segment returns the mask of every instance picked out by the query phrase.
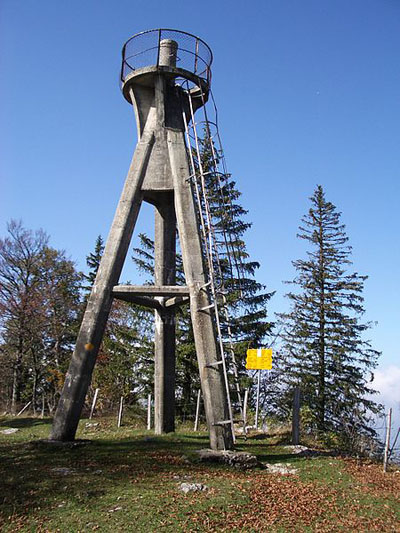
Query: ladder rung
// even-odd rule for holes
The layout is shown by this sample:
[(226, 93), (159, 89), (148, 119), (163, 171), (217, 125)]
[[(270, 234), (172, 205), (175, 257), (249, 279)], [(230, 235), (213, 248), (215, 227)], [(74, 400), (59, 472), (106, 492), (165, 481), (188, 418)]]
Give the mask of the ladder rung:
[(217, 366), (223, 364), (223, 361), (221, 360), (219, 361), (205, 365), (206, 368)]
[(220, 421), (213, 424), (213, 426), (223, 425), (230, 424), (233, 422), (230, 420), (222, 420), (224, 421)]
[(214, 304), (211, 304), (202, 308), (197, 309), (198, 312), (207, 310), (208, 309), (213, 308), (214, 306)]

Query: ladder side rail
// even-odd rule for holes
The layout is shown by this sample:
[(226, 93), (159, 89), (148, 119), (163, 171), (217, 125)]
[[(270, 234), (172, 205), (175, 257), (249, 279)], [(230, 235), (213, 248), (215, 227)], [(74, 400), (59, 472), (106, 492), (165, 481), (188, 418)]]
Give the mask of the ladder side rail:
[[(183, 120), (185, 128), (186, 138), (187, 136), (189, 158), (193, 181), (195, 190), (200, 220), (200, 224), (202, 232), (202, 236), (205, 244), (207, 240), (206, 230), (201, 199), (199, 188), (198, 186), (196, 173), (197, 171), (192, 152), (187, 121), (185, 114), (183, 111)], [(207, 260), (209, 263), (210, 260), (207, 247), (206, 246)]]
[(218, 341), (223, 369), (224, 380), (227, 394), (229, 414), (233, 438), (234, 436), (234, 426), (229, 384), (226, 362), (220, 323), (218, 305), (214, 280), (214, 267), (212, 259), (212, 252), (213, 248), (211, 226), (211, 219), (204, 178), (204, 172), (201, 160), (201, 156), (198, 136), (196, 128), (196, 123), (194, 116), (193, 104), (190, 93), (188, 91), (188, 97), (194, 135), (195, 135), (196, 149), (199, 165), (201, 189), (203, 195), (206, 214), (207, 229), (209, 233), (208, 238), (209, 249), (211, 261), (209, 263), (210, 267), (209, 276), (211, 282), (210, 286), (211, 290), (215, 313), (215, 320), (218, 336)]
[[(211, 149), (213, 164), (217, 178), (219, 195), (222, 203), (224, 210), (229, 211), (233, 219), (231, 206), (228, 207), (226, 204), (225, 199), (222, 188), (220, 177), (218, 162), (218, 158), (215, 150), (215, 146), (211, 134), (209, 124), (208, 115), (206, 107), (206, 103), (204, 97), (203, 91), (201, 91), (202, 98), (203, 102), (203, 111), (205, 119), (207, 135), (207, 139)], [(235, 258), (234, 250), (232, 240), (229, 232), (229, 238), (224, 224), (222, 224), (222, 231), (228, 258), (230, 271), (233, 279), (233, 267), (231, 257)], [(241, 274), (235, 261), (235, 268), (237, 272), (239, 280), (241, 280)], [(218, 129), (218, 125), (219, 124), (215, 123), (216, 131), (218, 138), (219, 136)], [(229, 247), (228, 240), (232, 250), (232, 255), (229, 251)]]
[(206, 192), (205, 190), (204, 173), (199, 145), (198, 134), (197, 134), (195, 117), (194, 116), (193, 104), (191, 96), (190, 91), (188, 91), (188, 98), (191, 115), (192, 128), (194, 133), (195, 139), (195, 147), (197, 155), (198, 160), (200, 177), (201, 189), (202, 192), (206, 216), (205, 217), (206, 221), (207, 237), (210, 259), (209, 263), (210, 269), (210, 279), (212, 279), (212, 288), (214, 285), (214, 267), (212, 259), (212, 248), (211, 221), (210, 216), (209, 209)]
[[(216, 134), (216, 138), (218, 142), (220, 155), (218, 158), (215, 157), (216, 164), (218, 168), (217, 160), (222, 169), (222, 174), (228, 176), (229, 174), (227, 168), (221, 139), (219, 131), (218, 122), (218, 113), (214, 98), (211, 90), (210, 92), (212, 101), (214, 109), (215, 116)], [(239, 281), (240, 289), (241, 291), (241, 284), (243, 272), (243, 263), (239, 255), (239, 264), (237, 259), (236, 254), (233, 253), (233, 257), (235, 264), (235, 268), (237, 272)], [(228, 211), (232, 214), (232, 202), (229, 198), (229, 206), (226, 205), (225, 199), (222, 191), (222, 187), (219, 179), (219, 185), (221, 189), (221, 194), (224, 204)], [(206, 114), (205, 100), (204, 96), (203, 91), (201, 93), (203, 101), (203, 106)], [(229, 234), (229, 238), (233, 251), (233, 246), (230, 231)], [(216, 157), (215, 150), (212, 151)], [(214, 147), (212, 142), (212, 144), (212, 150)]]
[[(228, 309), (227, 308), (227, 303), (225, 295), (223, 295), (223, 310), (228, 329), (229, 349), (231, 356), (234, 377), (235, 389), (242, 418), (243, 420), (243, 405), (239, 380), (237, 363), (232, 340), (232, 333), (230, 325)], [(214, 168), (216, 172), (220, 196), (225, 208), (226, 204), (218, 170), (218, 161), (214, 144), (211, 137), (207, 112), (203, 93), (202, 93), (204, 115), (205, 119), (207, 139), (211, 147)], [(230, 260), (231, 255), (227, 241), (226, 231), (224, 225), (222, 226), (225, 245), (227, 252), (228, 259)], [(218, 266), (220, 271), (222, 286), (224, 289), (224, 279), (222, 273), (220, 262), (218, 257)], [(236, 263), (236, 269), (240, 280), (241, 276), (241, 272)], [(233, 275), (233, 269), (230, 261), (231, 272)], [(217, 248), (216, 239), (214, 240), (216, 248)], [(218, 256), (218, 249), (216, 249), (216, 255)], [(218, 128), (216, 133), (219, 135)]]
[[(238, 393), (238, 399), (240, 407), (242, 407), (242, 401), (240, 391), (240, 386), (238, 382), (238, 374), (236, 358), (233, 347), (232, 336), (231, 328), (229, 324), (229, 315), (227, 307), (227, 303), (225, 295), (223, 295), (223, 307), (228, 330), (228, 334), (231, 356), (232, 354), (232, 364), (234, 372), (235, 379), (236, 389)], [(214, 167), (217, 167), (217, 159), (214, 145), (211, 138), (208, 122), (208, 117), (204, 100), (203, 92), (202, 94), (203, 102), (203, 107), (207, 132), (213, 156)], [(217, 173), (218, 178), (219, 186), (221, 185), (218, 170)], [(229, 258), (230, 256), (229, 249), (227, 245), (227, 254)], [(221, 278), (223, 283), (222, 271), (221, 273)], [(220, 262), (218, 267), (221, 269)], [(221, 194), (222, 198), (224, 196)], [(217, 129), (218, 136), (219, 134)]]

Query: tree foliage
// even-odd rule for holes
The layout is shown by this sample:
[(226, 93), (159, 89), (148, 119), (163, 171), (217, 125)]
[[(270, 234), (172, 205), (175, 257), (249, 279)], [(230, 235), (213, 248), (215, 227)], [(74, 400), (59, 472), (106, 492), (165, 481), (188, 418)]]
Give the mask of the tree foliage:
[[(110, 313), (97, 360), (92, 380), (91, 393), (97, 388), (101, 389), (98, 406), (104, 409), (112, 409), (118, 404), (120, 397), (124, 396), (126, 406), (135, 403), (153, 390), (154, 356), (152, 318), (147, 309), (118, 300), (114, 300)], [(86, 261), (90, 271), (84, 278), (89, 282), (85, 290), (90, 291), (96, 276), (104, 250), (104, 242), (100, 234), (96, 240), (94, 251), (88, 254)]]
[(333, 204), (326, 200), (322, 187), (318, 185), (311, 199), (311, 207), (302, 220), (298, 235), (308, 246), (306, 258), (292, 261), (297, 274), (291, 284), (297, 289), (287, 295), (291, 305), (290, 311), (280, 315), (283, 327), (282, 334), (283, 378), (287, 385), (301, 385), (303, 405), (308, 407), (313, 416), (316, 428), (321, 431), (338, 430), (342, 433), (356, 424), (362, 431), (369, 431), (369, 415), (379, 411), (379, 406), (369, 398), (374, 392), (369, 385), (379, 354), (363, 336), (371, 325), (361, 320), (364, 311), (362, 294), (367, 277), (349, 270), (351, 251), (345, 231), (345, 227), (340, 221), (341, 215)]
[(41, 230), (34, 232), (23, 227), (21, 222), (11, 221), (8, 225), (8, 236), (0, 241), (0, 297), (1, 325), (0, 351), (3, 366), (7, 369), (1, 382), (4, 403), (14, 412), (21, 401), (31, 400), (33, 409), (37, 409), (39, 396), (46, 397), (49, 407), (53, 408), (63, 381), (63, 375), (71, 350), (76, 331), (80, 302), (80, 290), (81, 276), (76, 270), (73, 262), (67, 259), (64, 252), (51, 248), (48, 244), (48, 236)]

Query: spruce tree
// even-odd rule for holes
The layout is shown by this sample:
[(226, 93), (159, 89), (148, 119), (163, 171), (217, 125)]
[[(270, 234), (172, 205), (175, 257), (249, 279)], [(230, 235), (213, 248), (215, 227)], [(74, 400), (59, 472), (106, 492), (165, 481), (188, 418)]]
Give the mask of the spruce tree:
[(370, 432), (370, 414), (378, 412), (379, 406), (369, 398), (374, 392), (368, 384), (372, 378), (379, 354), (363, 336), (370, 325), (361, 320), (364, 311), (362, 294), (367, 277), (349, 271), (351, 264), (351, 251), (345, 231), (345, 227), (340, 220), (341, 215), (333, 204), (327, 201), (322, 187), (318, 185), (311, 199), (311, 207), (303, 219), (297, 236), (309, 245), (306, 258), (293, 261), (297, 274), (292, 283), (297, 290), (286, 295), (291, 303), (290, 312), (279, 315), (283, 323), (282, 338), (282, 353), (284, 364), (283, 378), (288, 385), (301, 385), (303, 404), (313, 415), (317, 431), (333, 430), (345, 434), (351, 428), (357, 427), (362, 432)]
[[(148, 309), (114, 299), (94, 371), (92, 383), (92, 390), (97, 387), (101, 388), (101, 395), (104, 407), (111, 407), (117, 404), (121, 395), (124, 395), (126, 404), (133, 404), (146, 397), (147, 393), (152, 392), (154, 364), (152, 358), (148, 356), (153, 352), (153, 329)], [(95, 280), (104, 250), (104, 242), (100, 234), (96, 240), (94, 251), (87, 256), (86, 261), (90, 270), (85, 278), (89, 283), (86, 288), (88, 292), (87, 297)]]
[(86, 263), (90, 270), (89, 270), (88, 274), (83, 277), (90, 283), (86, 288), (89, 292), (94, 283), (100, 263), (104, 250), (104, 242), (101, 235), (98, 235), (96, 240), (95, 247), (94, 251), (89, 254), (86, 258)]
[(246, 350), (250, 347), (263, 347), (272, 329), (272, 325), (268, 319), (267, 304), (273, 293), (266, 291), (266, 287), (256, 280), (255, 276), (260, 264), (256, 261), (252, 261), (246, 248), (245, 237), (246, 233), (252, 226), (251, 222), (246, 220), (248, 212), (240, 203), (241, 192), (237, 189), (236, 184), (229, 174), (219, 172), (217, 168), (224, 168), (220, 163), (222, 155), (214, 144), (210, 135), (206, 131), (201, 144), (201, 159), (214, 231), (216, 236), (219, 265), (215, 266), (216, 271), (220, 270), (220, 282), (225, 290), (228, 315), (229, 319), (228, 324), (222, 312), (221, 319), (223, 337), (227, 341), (226, 352), (229, 357), (229, 340), (232, 341), (236, 360), (242, 376), (242, 385), (249, 385), (245, 365)]
[[(267, 317), (267, 305), (272, 293), (266, 292), (264, 286), (256, 281), (255, 274), (260, 265), (255, 261), (251, 261), (243, 237), (252, 224), (246, 220), (247, 212), (239, 202), (241, 194), (237, 189), (234, 181), (226, 174), (222, 175), (217, 169), (215, 164), (220, 156), (207, 133), (200, 142), (201, 162), (219, 261), (214, 262), (217, 290), (225, 294), (226, 301), (221, 297), (219, 303), (221, 325), (226, 357), (229, 361), (233, 349), (238, 368), (242, 387), (250, 386), (251, 380), (245, 368), (246, 350), (250, 347), (262, 347), (265, 343), (272, 326)], [(186, 413), (193, 412), (199, 385), (196, 354), (188, 306), (182, 306), (177, 310), (176, 319), (177, 347), (177, 374), (176, 378), (177, 400), (177, 410), (184, 418)], [(140, 247), (134, 249), (133, 260), (139, 268), (150, 276), (147, 281), (152, 282), (154, 265), (154, 244), (147, 236), (140, 234)], [(181, 255), (177, 253), (177, 284), (185, 284)], [(228, 313), (228, 319), (222, 308), (225, 302)], [(232, 398), (234, 403), (237, 397), (233, 393)], [(196, 203), (199, 218), (200, 213)]]

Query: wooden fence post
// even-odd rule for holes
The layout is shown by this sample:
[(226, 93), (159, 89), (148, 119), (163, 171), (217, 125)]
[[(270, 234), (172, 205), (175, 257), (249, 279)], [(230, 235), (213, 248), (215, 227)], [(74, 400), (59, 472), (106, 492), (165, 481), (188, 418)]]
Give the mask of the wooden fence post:
[(199, 428), (199, 422), (200, 404), (201, 394), (201, 390), (199, 389), (198, 391), (196, 407), (196, 413), (195, 418), (194, 431), (197, 432)]
[(123, 396), (121, 396), (120, 401), (119, 409), (118, 420), (118, 428), (121, 427), (122, 420), (123, 404), (123, 400), (124, 400)]
[(386, 438), (385, 443), (384, 454), (383, 465), (383, 469), (385, 473), (387, 470), (388, 461), (390, 444), (391, 426), (392, 412), (392, 408), (389, 408), (387, 416)]
[(147, 405), (147, 430), (151, 430), (151, 409), (152, 397), (151, 393), (148, 394)]
[(95, 391), (95, 393), (93, 399), (91, 410), (90, 414), (89, 419), (92, 419), (93, 415), (97, 400), (99, 389), (100, 388), (96, 388)]

